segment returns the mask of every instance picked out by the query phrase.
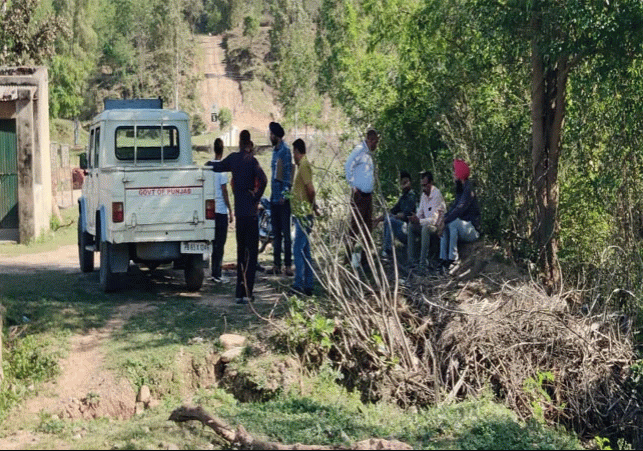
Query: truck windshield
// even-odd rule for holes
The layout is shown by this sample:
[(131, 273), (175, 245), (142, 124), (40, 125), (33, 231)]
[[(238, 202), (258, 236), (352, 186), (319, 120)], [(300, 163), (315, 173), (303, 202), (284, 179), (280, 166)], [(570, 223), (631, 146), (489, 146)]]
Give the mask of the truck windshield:
[(119, 126), (115, 132), (115, 155), (118, 160), (128, 160), (132, 161), (137, 160), (176, 160), (179, 156), (179, 138), (178, 129), (174, 126), (130, 126)]

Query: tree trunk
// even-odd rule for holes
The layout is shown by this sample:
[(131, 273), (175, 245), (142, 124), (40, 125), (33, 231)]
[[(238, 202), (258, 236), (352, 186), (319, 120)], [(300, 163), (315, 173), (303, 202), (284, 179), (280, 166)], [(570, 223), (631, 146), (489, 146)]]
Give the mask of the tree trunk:
[[(550, 294), (561, 287), (561, 273), (557, 257), (559, 225), (557, 214), (559, 200), (558, 169), (562, 125), (565, 113), (565, 101), (566, 85), (569, 67), (569, 58), (563, 54), (554, 62), (546, 62), (535, 37), (532, 44), (532, 163), (535, 198), (535, 215), (534, 236), (537, 249), (537, 262), (545, 287)], [(533, 23), (535, 36), (537, 36), (538, 25)]]

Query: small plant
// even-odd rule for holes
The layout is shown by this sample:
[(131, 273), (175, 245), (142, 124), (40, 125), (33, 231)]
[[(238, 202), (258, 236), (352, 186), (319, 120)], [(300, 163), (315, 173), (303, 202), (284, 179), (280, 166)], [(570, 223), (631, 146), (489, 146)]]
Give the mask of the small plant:
[(566, 405), (564, 403), (559, 406), (555, 405), (551, 396), (546, 389), (546, 384), (553, 383), (555, 379), (554, 374), (550, 371), (543, 372), (539, 371), (535, 378), (530, 377), (526, 379), (523, 386), (526, 393), (530, 394), (532, 398), (531, 404), (533, 417), (540, 423), (545, 423), (547, 410), (549, 409), (553, 409), (557, 411), (562, 411)]
[(296, 297), (291, 297), (289, 301), (290, 302), (289, 315), (286, 321), (288, 328), (286, 332), (286, 339), (289, 347), (295, 351), (302, 359), (304, 365), (309, 366), (317, 367), (322, 364), (331, 349), (333, 345), (332, 336), (335, 330), (335, 322), (331, 319), (325, 317), (317, 313), (310, 313), (305, 310), (303, 301)]
[(86, 394), (85, 399), (86, 404), (91, 407), (97, 407), (100, 403), (100, 394), (94, 392), (90, 392)]
[(594, 439), (595, 442), (598, 450), (612, 450), (611, 446), (610, 445), (610, 441), (608, 438), (599, 436), (595, 436)]
[(43, 381), (56, 375), (59, 371), (58, 362), (59, 355), (52, 352), (48, 352), (47, 347), (48, 343), (39, 342), (35, 335), (29, 335), (16, 343), (9, 353), (7, 358), (8, 366), (7, 377), (12, 377), (18, 380), (31, 380), (37, 382)]
[(40, 420), (38, 425), (36, 429), (39, 432), (50, 434), (59, 434), (65, 430), (66, 425), (65, 421), (61, 420), (58, 416), (47, 413), (41, 412), (40, 416)]

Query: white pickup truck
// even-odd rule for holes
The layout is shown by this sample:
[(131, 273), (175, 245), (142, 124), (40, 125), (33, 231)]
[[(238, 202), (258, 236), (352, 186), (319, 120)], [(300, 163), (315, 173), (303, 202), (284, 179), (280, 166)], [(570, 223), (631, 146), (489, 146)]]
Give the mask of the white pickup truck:
[(81, 155), (80, 166), (86, 173), (79, 204), (78, 243), (80, 268), (84, 273), (94, 270), (94, 252), (100, 252), (100, 288), (105, 291), (114, 291), (120, 287), (122, 275), (127, 272), (131, 260), (153, 269), (162, 264), (173, 263), (175, 267), (184, 268), (187, 289), (194, 292), (201, 288), (211, 252), (214, 233), (214, 185), (212, 172), (193, 163), (188, 114), (180, 111), (163, 109), (161, 99), (135, 99), (131, 100), (105, 100), (105, 110), (96, 116), (91, 123), (89, 143), (86, 153)]

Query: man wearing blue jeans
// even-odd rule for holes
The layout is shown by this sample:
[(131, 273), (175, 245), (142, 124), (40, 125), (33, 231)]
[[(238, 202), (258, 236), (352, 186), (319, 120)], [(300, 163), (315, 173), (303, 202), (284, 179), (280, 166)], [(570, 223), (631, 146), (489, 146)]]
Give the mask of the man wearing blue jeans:
[(293, 144), (293, 154), (297, 168), (297, 173), (293, 185), (292, 193), (295, 230), (295, 237), (293, 249), (295, 268), (295, 274), (294, 283), (290, 290), (290, 294), (304, 294), (308, 296), (312, 294), (314, 280), (311, 259), (309, 236), (313, 222), (313, 212), (319, 213), (315, 202), (315, 192), (313, 184), (311, 167), (306, 157), (306, 147), (303, 140), (297, 139)]
[(455, 190), (456, 198), (444, 219), (445, 227), (441, 237), (440, 248), (440, 257), (443, 267), (450, 269), (458, 258), (457, 251), (458, 241), (473, 242), (479, 238), (480, 218), (480, 209), (476, 195), (469, 177), (470, 173), (469, 167), (463, 160), (455, 159), (453, 164), (454, 170)]
[(394, 239), (401, 241), (405, 246), (407, 243), (407, 234), (404, 230), (404, 224), (408, 223), (410, 217), (416, 212), (417, 204), (417, 195), (411, 188), (411, 175), (406, 171), (400, 171), (400, 186), (402, 193), (397, 202), (389, 211), (388, 214), (382, 215), (374, 221), (376, 224), (382, 221), (384, 222), (382, 258), (387, 258), (392, 255)]
[[(291, 151), (283, 140), (285, 133), (281, 125), (275, 122), (270, 122), (269, 126), (271, 143), (274, 147), (271, 163), (271, 211), (272, 229), (274, 234), (273, 249), (274, 266), (266, 272), (275, 275), (281, 274), (289, 276), (293, 275), (291, 267), (292, 262), (291, 223), (291, 204), (289, 198), (293, 174)], [(281, 266), (282, 241), (283, 243), (284, 265), (283, 270)]]

